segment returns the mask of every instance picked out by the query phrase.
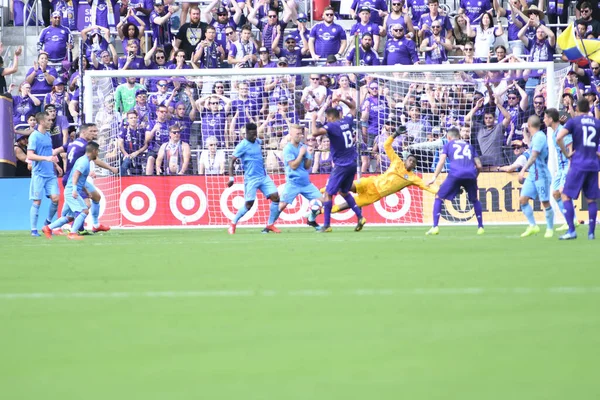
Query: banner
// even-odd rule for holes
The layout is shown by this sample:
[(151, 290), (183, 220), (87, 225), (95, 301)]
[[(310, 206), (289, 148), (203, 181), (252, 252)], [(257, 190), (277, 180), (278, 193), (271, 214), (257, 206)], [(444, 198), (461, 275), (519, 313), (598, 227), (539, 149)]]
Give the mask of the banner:
[[(244, 189), (242, 177), (236, 178), (236, 182), (231, 188), (227, 187), (228, 177), (182, 176), (170, 177), (122, 177), (120, 188), (115, 187), (115, 178), (99, 178), (94, 182), (106, 199), (119, 198), (118, 202), (107, 202), (103, 211), (102, 222), (109, 225), (140, 226), (215, 225), (227, 225), (244, 203)], [(373, 205), (364, 208), (363, 213), (370, 223), (423, 223), (423, 196), (421, 190), (413, 186), (377, 202)], [(308, 210), (308, 201), (299, 195), (283, 212), (277, 223), (281, 225), (300, 225), (306, 223), (303, 219)], [(253, 206), (241, 221), (240, 225), (265, 225), (269, 214), (270, 201), (259, 193)], [(350, 210), (332, 215), (332, 223), (343, 222), (355, 223), (355, 214)], [(318, 187), (325, 187), (328, 175), (313, 175), (310, 180)], [(281, 195), (284, 187), (285, 175), (271, 175)], [(336, 203), (344, 202), (341, 197), (337, 196)]]

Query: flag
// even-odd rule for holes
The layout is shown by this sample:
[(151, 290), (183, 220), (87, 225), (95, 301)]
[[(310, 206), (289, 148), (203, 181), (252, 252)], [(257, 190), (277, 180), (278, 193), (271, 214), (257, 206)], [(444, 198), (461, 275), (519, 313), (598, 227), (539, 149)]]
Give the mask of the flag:
[(581, 39), (576, 36), (576, 30), (575, 23), (572, 23), (558, 36), (557, 41), (558, 46), (563, 50), (563, 54), (571, 61), (575, 62), (583, 58), (586, 58), (592, 61), (600, 62), (600, 40), (592, 39)]

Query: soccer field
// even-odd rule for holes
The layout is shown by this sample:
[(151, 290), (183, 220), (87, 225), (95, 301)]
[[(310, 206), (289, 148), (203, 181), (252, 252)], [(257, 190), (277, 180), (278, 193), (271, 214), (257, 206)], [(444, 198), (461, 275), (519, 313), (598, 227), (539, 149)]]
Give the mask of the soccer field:
[(520, 239), (524, 226), (487, 227), (485, 236), (475, 236), (475, 227), (442, 228), (440, 237), (424, 237), (425, 228), (383, 228), (367, 226), (361, 233), (337, 227), (332, 234), (317, 234), (309, 229), (282, 228), (283, 234), (261, 235), (259, 229), (240, 229), (234, 237), (221, 230), (116, 230), (73, 243), (62, 237), (33, 239), (24, 232), (0, 233), (0, 340), (1, 344), (0, 385), (3, 399), (324, 399), (599, 399), (598, 360), (600, 345), (600, 275), (598, 242), (587, 241), (587, 227), (579, 228), (580, 239), (568, 242), (537, 237)]

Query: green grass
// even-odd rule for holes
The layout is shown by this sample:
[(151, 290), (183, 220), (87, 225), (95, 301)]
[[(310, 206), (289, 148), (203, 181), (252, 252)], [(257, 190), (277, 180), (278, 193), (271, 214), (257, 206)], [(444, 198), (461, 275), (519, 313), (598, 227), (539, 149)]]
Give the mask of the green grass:
[[(539, 236), (525, 239), (518, 237), (525, 227), (488, 227), (483, 237), (474, 236), (474, 227), (442, 228), (440, 237), (424, 237), (425, 228), (367, 228), (359, 234), (343, 228), (323, 236), (308, 229), (283, 229), (283, 235), (261, 235), (257, 229), (240, 229), (233, 238), (221, 230), (116, 230), (75, 243), (61, 237), (32, 239), (24, 232), (0, 233), (0, 391), (3, 399), (296, 399), (300, 400), (361, 399), (599, 399), (598, 362), (600, 339), (600, 274), (598, 243), (586, 239), (586, 228), (580, 228), (578, 241), (564, 242)], [(31, 298), (34, 293), (46, 294), (46, 298)]]

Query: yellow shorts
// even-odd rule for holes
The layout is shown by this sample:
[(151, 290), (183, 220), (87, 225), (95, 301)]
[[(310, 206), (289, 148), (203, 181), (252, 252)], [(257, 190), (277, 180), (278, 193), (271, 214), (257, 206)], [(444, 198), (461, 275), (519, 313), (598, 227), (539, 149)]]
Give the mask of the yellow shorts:
[(364, 177), (366, 178), (361, 178), (355, 182), (357, 197), (356, 195), (355, 200), (358, 206), (361, 207), (372, 204), (381, 199), (381, 196), (377, 190), (374, 183), (374, 177)]

